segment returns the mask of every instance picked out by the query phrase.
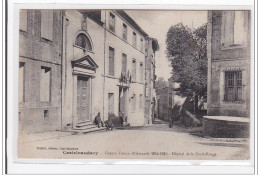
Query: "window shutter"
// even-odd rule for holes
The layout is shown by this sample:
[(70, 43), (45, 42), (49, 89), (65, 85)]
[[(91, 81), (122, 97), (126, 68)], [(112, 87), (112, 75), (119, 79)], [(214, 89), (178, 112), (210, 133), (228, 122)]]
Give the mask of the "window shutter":
[(27, 29), (27, 10), (20, 10), (20, 30), (25, 31), (26, 33)]
[(47, 39), (51, 41), (53, 40), (53, 11), (51, 10), (42, 10), (41, 13), (41, 37)]
[(247, 42), (248, 23), (248, 12), (246, 11), (235, 11), (234, 24), (234, 44), (246, 44)]
[(122, 72), (125, 76), (126, 73), (126, 69), (128, 68), (126, 68), (127, 64), (127, 55), (126, 54), (122, 54)]
[(133, 59), (132, 64), (132, 80), (135, 81), (136, 81), (136, 61), (137, 60)]
[(221, 46), (231, 46), (229, 45), (233, 44), (234, 40), (234, 34), (233, 36), (234, 30), (234, 11), (223, 11), (222, 13), (222, 17), (221, 34)]
[(114, 76), (114, 49), (110, 47), (109, 50), (109, 75)]
[(20, 63), (19, 68), (19, 102), (23, 102), (24, 100), (24, 86), (25, 88), (24, 81), (24, 76), (25, 78), (24, 73), (24, 71), (25, 63)]

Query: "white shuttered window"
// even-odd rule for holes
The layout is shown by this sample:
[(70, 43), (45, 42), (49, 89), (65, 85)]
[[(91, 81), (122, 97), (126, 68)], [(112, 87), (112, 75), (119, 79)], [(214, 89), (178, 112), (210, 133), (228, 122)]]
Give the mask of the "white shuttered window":
[(248, 16), (248, 11), (223, 11), (222, 13), (222, 17), (221, 36), (221, 46), (228, 47), (228, 46), (237, 45), (243, 45), (247, 44), (248, 28), (249, 27), (248, 24), (249, 19)]
[(51, 41), (53, 40), (53, 11), (51, 10), (41, 10), (41, 37)]
[(108, 93), (108, 113), (114, 113), (114, 94), (112, 93)]
[(50, 101), (51, 89), (51, 68), (43, 67), (41, 67), (41, 72), (40, 89), (40, 101), (43, 102), (48, 102)]
[(27, 29), (27, 10), (20, 10), (20, 30), (25, 31), (26, 33)]

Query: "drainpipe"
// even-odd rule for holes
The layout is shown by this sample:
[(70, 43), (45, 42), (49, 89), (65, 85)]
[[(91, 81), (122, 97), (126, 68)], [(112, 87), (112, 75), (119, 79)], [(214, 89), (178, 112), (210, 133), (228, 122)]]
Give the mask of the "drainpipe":
[(64, 60), (63, 62), (64, 52), (63, 54), (64, 50), (64, 38), (63, 40), (64, 34), (64, 10), (61, 11), (62, 19), (62, 41), (61, 56), (61, 71), (60, 69), (61, 73), (61, 117), (60, 115), (61, 119), (60, 128), (61, 132), (63, 130), (62, 127), (62, 123), (63, 107), (63, 68)]
[(104, 61), (103, 76), (104, 74), (103, 78), (104, 76), (103, 81), (103, 120), (104, 122), (104, 117), (105, 113), (104, 115), (105, 109), (105, 73), (106, 59), (105, 61), (106, 55), (105, 57), (106, 53), (106, 12), (108, 11), (104, 10), (105, 12), (105, 16), (104, 31)]

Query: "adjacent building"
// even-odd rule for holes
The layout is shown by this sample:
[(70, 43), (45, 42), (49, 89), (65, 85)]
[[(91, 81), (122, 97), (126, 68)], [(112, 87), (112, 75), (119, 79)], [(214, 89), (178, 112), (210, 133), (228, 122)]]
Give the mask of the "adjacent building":
[(62, 49), (62, 10), (21, 10), (20, 13), (19, 50), (19, 122), (22, 131), (38, 132), (48, 130), (59, 130), (61, 127), (61, 87)]
[[(152, 100), (152, 95), (153, 83), (145, 84), (147, 81), (146, 76), (148, 73), (152, 81), (154, 78), (154, 54), (155, 50), (151, 51), (147, 44), (153, 41), (130, 16), (122, 10), (21, 10), (20, 33), (19, 100), (19, 115), (21, 127), (29, 128), (29, 131), (68, 130), (72, 129), (79, 123), (85, 121), (93, 121), (99, 111), (104, 121), (110, 116), (118, 116), (120, 111), (127, 117), (126, 122), (133, 126), (140, 126), (151, 122), (151, 110), (146, 109), (145, 101), (149, 96), (150, 104)], [(148, 116), (144, 116), (146, 110), (150, 112)], [(150, 95), (145, 96), (146, 90)]]
[(219, 116), (226, 116), (249, 117), (250, 105), (250, 63), (251, 57), (250, 53), (251, 51), (250, 47), (251, 43), (251, 22), (250, 11), (209, 11), (208, 14), (207, 39), (208, 69), (208, 80), (207, 105), (208, 115)]

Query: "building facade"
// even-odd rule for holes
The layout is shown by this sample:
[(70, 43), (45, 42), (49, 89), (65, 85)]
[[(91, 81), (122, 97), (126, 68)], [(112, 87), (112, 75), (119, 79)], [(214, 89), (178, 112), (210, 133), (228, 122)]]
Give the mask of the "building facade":
[(156, 39), (148, 37), (146, 41), (146, 47), (145, 66), (145, 124), (150, 124), (154, 123), (155, 110), (156, 102), (155, 84), (156, 77), (155, 74), (155, 54), (156, 52), (159, 48), (158, 42)]
[(250, 105), (250, 62), (251, 58), (250, 54), (251, 50), (250, 48), (251, 40), (251, 30), (250, 26), (251, 22), (250, 11), (209, 11), (208, 14), (207, 39), (208, 63), (208, 86), (207, 103), (208, 115), (249, 117)]
[(19, 42), (19, 93), (19, 126), (22, 131), (39, 132), (49, 130), (59, 130), (61, 127), (61, 71), (62, 49), (62, 11), (58, 10), (21, 10), (20, 13)]
[[(141, 126), (149, 122), (145, 118), (145, 73), (149, 71), (150, 76), (154, 74), (152, 64), (150, 64), (151, 69), (146, 70), (146, 45), (148, 36), (133, 19), (122, 10), (21, 10), (20, 36), (19, 101), (19, 114), (21, 122), (25, 123), (23, 127), (27, 126), (36, 128), (40, 131), (59, 130), (68, 130), (72, 129), (79, 123), (85, 121), (93, 121), (99, 111), (103, 120), (107, 120), (109, 116), (118, 116), (121, 111), (126, 117), (126, 122), (132, 126)], [(147, 86), (153, 86), (152, 82)]]

